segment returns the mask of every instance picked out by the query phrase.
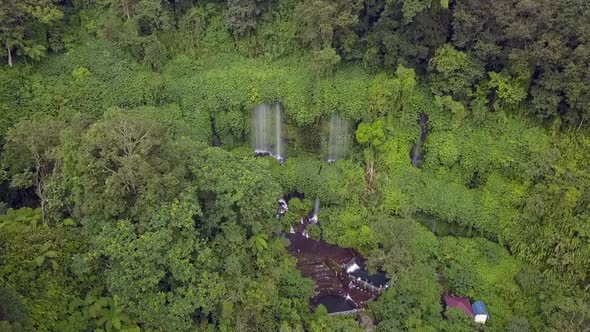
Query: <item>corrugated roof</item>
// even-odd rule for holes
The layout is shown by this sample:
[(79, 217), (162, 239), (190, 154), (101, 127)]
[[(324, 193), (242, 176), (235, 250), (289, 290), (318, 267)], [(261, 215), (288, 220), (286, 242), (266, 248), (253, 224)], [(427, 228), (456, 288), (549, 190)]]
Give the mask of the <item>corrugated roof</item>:
[(488, 314), (486, 307), (484, 303), (480, 301), (475, 301), (472, 306), (472, 311), (476, 314), (474, 315), (483, 314)]
[(469, 299), (464, 297), (457, 297), (446, 295), (444, 297), (444, 301), (446, 305), (452, 307), (457, 308), (461, 310), (467, 314), (471, 316), (474, 316), (474, 312), (472, 311), (472, 307)]

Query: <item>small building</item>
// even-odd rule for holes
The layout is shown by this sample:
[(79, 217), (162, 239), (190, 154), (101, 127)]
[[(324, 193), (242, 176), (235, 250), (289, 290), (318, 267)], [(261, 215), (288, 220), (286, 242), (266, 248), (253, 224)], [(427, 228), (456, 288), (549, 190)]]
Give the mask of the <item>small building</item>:
[(475, 301), (472, 306), (472, 310), (475, 316), (474, 320), (477, 323), (485, 324), (487, 320), (489, 317), (486, 307), (484, 303), (480, 301)]
[(473, 312), (471, 303), (469, 299), (464, 297), (457, 297), (448, 295), (444, 295), (444, 302), (447, 308), (448, 307), (453, 307), (459, 309), (472, 317), (474, 317), (474, 312)]

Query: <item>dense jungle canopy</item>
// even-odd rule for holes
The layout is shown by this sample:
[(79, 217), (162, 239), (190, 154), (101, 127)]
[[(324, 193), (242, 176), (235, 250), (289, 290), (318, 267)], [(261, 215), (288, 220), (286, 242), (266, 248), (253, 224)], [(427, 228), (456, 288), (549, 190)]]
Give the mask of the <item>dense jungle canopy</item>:
[[(109, 0), (0, 0), (0, 331), (364, 331), (589, 331), (590, 321), (590, 3), (586, 0)], [(363, 253), (370, 269), (386, 271), (392, 286), (363, 312), (362, 327), (355, 316), (328, 316), (325, 307), (310, 307), (315, 283), (301, 275), (287, 249), (289, 225), (311, 209), (317, 196), (322, 203), (319, 218), (322, 229), (311, 227), (309, 236)], [(251, 145), (252, 113), (257, 104), (277, 102), (284, 108), (287, 161), (282, 165), (272, 158), (255, 158)], [(337, 113), (351, 124), (348, 156), (330, 164), (321, 159), (328, 143), (330, 115)], [(484, 301), (491, 316), (485, 326), (441, 301), (444, 293)], [(294, 199), (284, 218), (275, 218), (278, 197), (291, 192), (304, 192), (306, 199)], [(419, 120), (428, 114), (427, 136)], [(424, 156), (418, 165), (412, 157), (418, 149)]]

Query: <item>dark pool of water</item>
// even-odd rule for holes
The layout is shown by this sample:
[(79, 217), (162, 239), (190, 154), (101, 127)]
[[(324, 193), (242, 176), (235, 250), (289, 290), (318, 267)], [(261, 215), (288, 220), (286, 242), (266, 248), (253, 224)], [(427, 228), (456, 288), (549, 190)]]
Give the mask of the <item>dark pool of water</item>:
[[(327, 308), (329, 313), (341, 312), (366, 307), (367, 302), (379, 296), (389, 287), (387, 276), (382, 272), (371, 274), (366, 270), (365, 258), (352, 248), (345, 248), (328, 243), (321, 238), (317, 240), (308, 236), (307, 225), (319, 224), (321, 230), (321, 222), (315, 218), (319, 210), (319, 202), (316, 198), (316, 205), (310, 214), (302, 216), (299, 222), (292, 224), (290, 232), (287, 236), (289, 241), (288, 252), (297, 259), (297, 267), (304, 277), (311, 278), (315, 283), (316, 296), (309, 300), (314, 307), (322, 303)], [(280, 199), (277, 216), (282, 216), (286, 210), (286, 206), (292, 197), (304, 197), (303, 193), (291, 193)]]
[(355, 306), (349, 301), (342, 297), (335, 295), (327, 294), (329, 295), (324, 295), (319, 297), (314, 301), (316, 305), (320, 305), (320, 304), (324, 305), (329, 313), (347, 311), (355, 309)]
[[(321, 240), (315, 240), (302, 235), (305, 225), (297, 224), (294, 233), (289, 234), (290, 244), (288, 248), (289, 253), (297, 258), (297, 267), (301, 272), (303, 276), (311, 278), (316, 286), (317, 298), (330, 295), (343, 299), (349, 297), (346, 305), (352, 307), (352, 309), (365, 307), (367, 302), (377, 297), (388, 288), (386, 274), (378, 274), (372, 275), (368, 274), (365, 268), (365, 259), (353, 249), (340, 247)], [(347, 272), (347, 267), (354, 265), (358, 266), (357, 270), (351, 273)], [(329, 312), (345, 311), (350, 309), (342, 310), (332, 306)], [(312, 304), (317, 305), (317, 301), (313, 299)]]

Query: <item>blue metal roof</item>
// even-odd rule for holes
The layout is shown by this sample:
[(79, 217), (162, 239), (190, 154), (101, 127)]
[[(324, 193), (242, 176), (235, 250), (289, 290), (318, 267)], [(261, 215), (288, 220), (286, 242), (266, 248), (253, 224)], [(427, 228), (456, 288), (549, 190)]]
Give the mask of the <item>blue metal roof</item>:
[(480, 301), (477, 301), (472, 304), (472, 309), (475, 315), (482, 314), (488, 314), (488, 312), (484, 303)]

